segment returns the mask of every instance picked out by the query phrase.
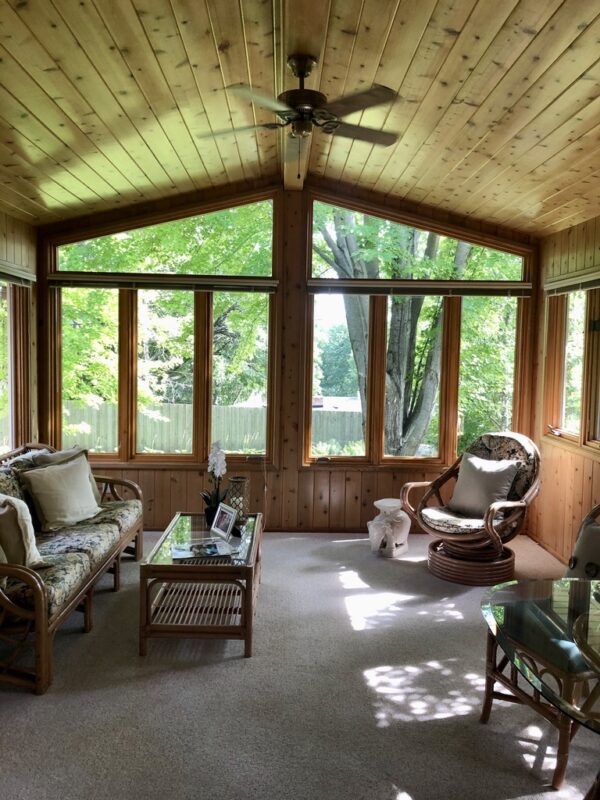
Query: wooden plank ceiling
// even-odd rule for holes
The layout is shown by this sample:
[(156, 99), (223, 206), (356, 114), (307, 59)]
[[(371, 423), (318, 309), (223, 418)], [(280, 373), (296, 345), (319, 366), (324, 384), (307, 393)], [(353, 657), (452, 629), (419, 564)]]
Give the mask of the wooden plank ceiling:
[[(598, 182), (600, 167), (600, 2), (591, 0), (243, 0), (0, 0), (0, 210), (35, 225), (215, 187), (284, 181), (289, 188), (301, 188), (306, 172), (311, 180), (323, 179), (430, 206), (543, 235), (581, 222), (600, 213)], [(262, 129), (212, 136), (212, 132), (276, 121), (276, 114), (223, 89), (242, 82), (271, 97), (298, 85), (285, 63), (294, 51), (315, 55), (319, 63), (305, 84), (332, 99), (382, 83), (398, 94), (394, 102), (348, 116), (343, 121), (399, 133), (398, 144), (384, 148), (314, 130), (302, 149), (282, 131)]]

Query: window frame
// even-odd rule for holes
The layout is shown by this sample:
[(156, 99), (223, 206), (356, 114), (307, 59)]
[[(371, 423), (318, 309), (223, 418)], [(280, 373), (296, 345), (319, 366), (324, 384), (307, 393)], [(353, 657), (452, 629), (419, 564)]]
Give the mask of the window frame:
[[(119, 289), (119, 397), (118, 402), (119, 448), (117, 453), (92, 453), (94, 461), (112, 467), (196, 465), (206, 468), (210, 443), (211, 365), (212, 291), (260, 292), (269, 296), (268, 324), (267, 405), (266, 452), (262, 454), (227, 453), (229, 468), (252, 468), (253, 462), (262, 468), (276, 464), (278, 442), (275, 423), (276, 410), (280, 391), (276, 371), (281, 344), (279, 335), (281, 250), (278, 242), (281, 225), (281, 192), (276, 189), (262, 192), (250, 192), (211, 204), (187, 206), (170, 212), (132, 216), (112, 223), (90, 224), (48, 236), (42, 244), (47, 270), (40, 278), (41, 296), (46, 298), (46, 318), (48, 357), (43, 376), (49, 388), (45, 418), (48, 441), (60, 448), (62, 439), (61, 370), (61, 287), (103, 286)], [(259, 202), (269, 199), (273, 205), (272, 248), (272, 277), (174, 275), (125, 273), (70, 272), (57, 270), (58, 249), (61, 245), (147, 226)], [(194, 420), (192, 453), (136, 453), (137, 443), (137, 291), (144, 288), (175, 289), (194, 292)]]
[[(600, 289), (593, 286), (575, 285), (550, 292), (545, 299), (545, 341), (543, 427), (543, 436), (554, 441), (559, 440), (581, 447), (588, 447), (597, 450), (600, 446), (600, 399), (597, 394), (600, 389), (600, 328), (596, 328), (600, 319)], [(569, 294), (582, 289), (586, 294), (586, 307), (584, 319), (583, 364), (581, 398), (580, 431), (576, 433), (564, 429), (561, 424), (565, 371), (565, 360), (567, 339), (568, 299)]]
[[(394, 469), (434, 468), (454, 462), (457, 456), (458, 393), (461, 323), (461, 296), (466, 295), (506, 295), (518, 297), (517, 308), (514, 381), (512, 417), (514, 430), (524, 430), (528, 412), (527, 402), (518, 396), (519, 387), (530, 384), (531, 360), (526, 357), (531, 347), (533, 316), (531, 279), (535, 255), (533, 246), (506, 241), (494, 236), (476, 235), (451, 224), (445, 225), (392, 209), (384, 213), (372, 204), (343, 199), (319, 190), (310, 190), (309, 203), (306, 267), (306, 284), (307, 288), (304, 374), (303, 457), (301, 468), (320, 466), (337, 466), (345, 468), (372, 466)], [(518, 256), (523, 259), (522, 281), (468, 281), (410, 280), (399, 281), (378, 279), (371, 281), (312, 278), (313, 209), (315, 200), (370, 215)], [(366, 456), (311, 457), (312, 374), (313, 368), (313, 295), (321, 292), (348, 293), (370, 294), (369, 363), (367, 386), (369, 417), (367, 421)], [(383, 422), (385, 395), (386, 296), (391, 294), (434, 294), (443, 296), (443, 325), (440, 382), (440, 419), (438, 456), (394, 456), (384, 455), (384, 433)]]

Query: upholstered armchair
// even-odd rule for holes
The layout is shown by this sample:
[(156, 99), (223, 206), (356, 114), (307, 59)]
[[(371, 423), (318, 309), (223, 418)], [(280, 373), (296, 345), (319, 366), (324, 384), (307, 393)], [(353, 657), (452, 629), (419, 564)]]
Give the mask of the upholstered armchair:
[(492, 585), (514, 577), (514, 552), (506, 546), (523, 528), (529, 506), (539, 491), (540, 454), (536, 445), (526, 435), (510, 432), (485, 433), (472, 443), (450, 468), (432, 482), (414, 482), (405, 484), (400, 492), (403, 508), (422, 530), (436, 538), (429, 546), (428, 567), (433, 574), (446, 580), (471, 585)]

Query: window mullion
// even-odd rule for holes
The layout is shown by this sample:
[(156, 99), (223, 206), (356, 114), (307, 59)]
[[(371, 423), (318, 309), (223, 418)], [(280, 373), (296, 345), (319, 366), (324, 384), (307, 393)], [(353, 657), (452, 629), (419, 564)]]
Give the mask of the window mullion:
[(367, 391), (368, 402), (367, 427), (367, 458), (371, 463), (378, 464), (383, 460), (384, 452), (385, 387), (386, 365), (387, 297), (370, 297), (369, 352)]
[(441, 369), (440, 386), (440, 423), (439, 427), (440, 457), (444, 463), (450, 463), (456, 458), (458, 435), (458, 407), (461, 332), (461, 297), (445, 297), (443, 303), (443, 323)]
[(118, 458), (125, 461), (132, 459), (135, 453), (136, 447), (137, 414), (136, 410), (137, 400), (137, 290), (120, 290), (119, 295), (119, 372), (118, 405), (119, 443)]
[(212, 293), (202, 292), (195, 292), (194, 373), (194, 391), (193, 395), (194, 411), (193, 453), (201, 461), (207, 460), (210, 443), (210, 433), (212, 397), (212, 349), (213, 297)]

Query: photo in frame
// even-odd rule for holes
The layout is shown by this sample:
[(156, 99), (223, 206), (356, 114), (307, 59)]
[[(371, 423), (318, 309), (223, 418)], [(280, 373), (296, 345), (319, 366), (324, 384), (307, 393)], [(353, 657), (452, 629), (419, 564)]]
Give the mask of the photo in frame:
[(210, 530), (211, 534), (218, 536), (229, 542), (231, 538), (231, 533), (235, 523), (237, 515), (236, 510), (224, 503), (220, 503), (218, 507), (217, 511)]

